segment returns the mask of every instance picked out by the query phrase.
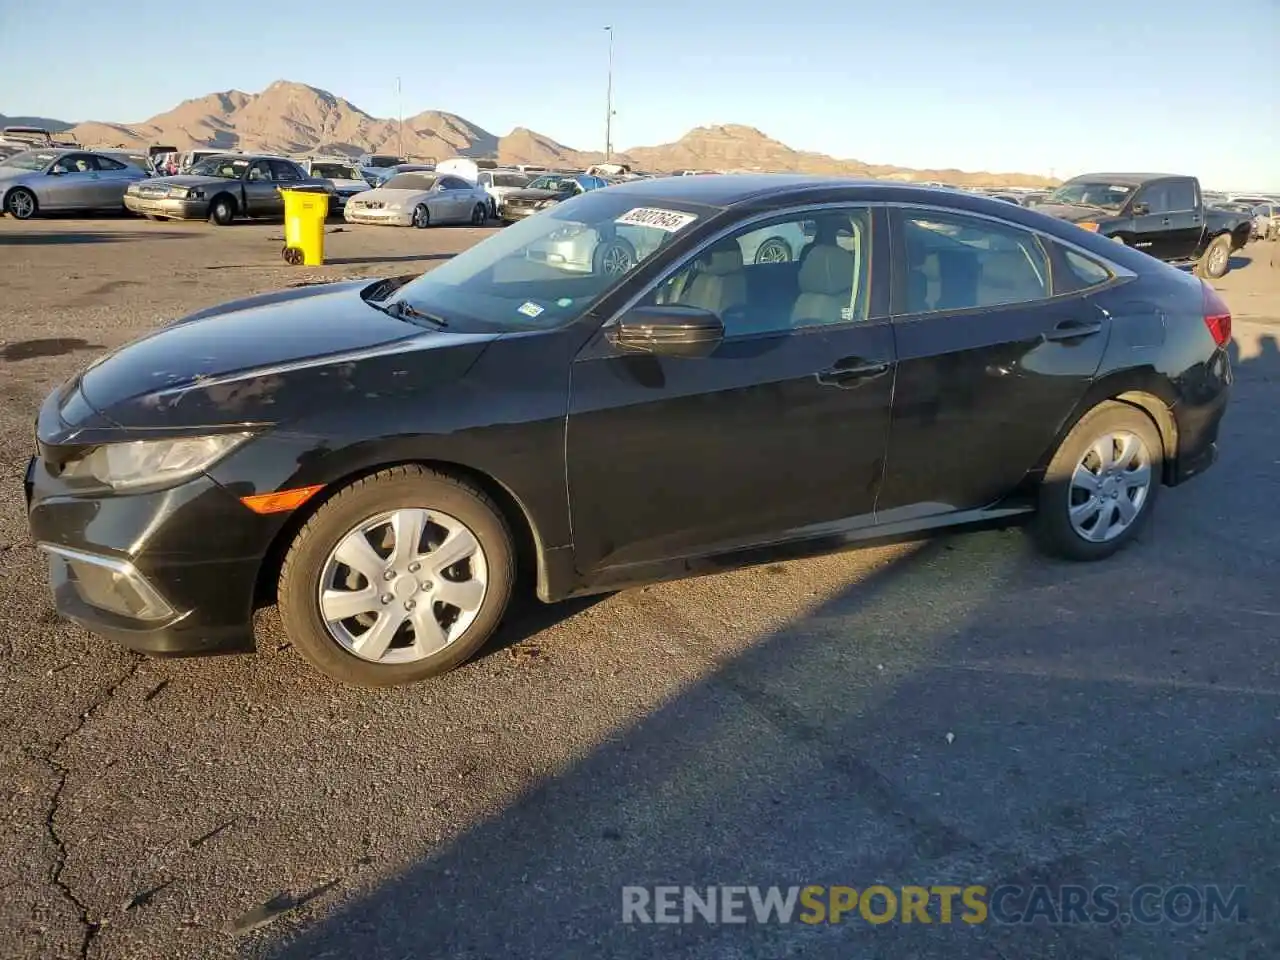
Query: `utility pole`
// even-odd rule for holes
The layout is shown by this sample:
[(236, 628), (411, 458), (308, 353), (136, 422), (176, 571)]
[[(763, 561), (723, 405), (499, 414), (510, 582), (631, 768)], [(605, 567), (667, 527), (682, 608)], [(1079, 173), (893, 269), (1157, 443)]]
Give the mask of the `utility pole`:
[(398, 137), (397, 158), (400, 159), (404, 157), (403, 146), (403, 112), (402, 89), (401, 77), (397, 77), (398, 125)]
[(605, 25), (604, 29), (608, 36), (608, 59), (607, 92), (605, 141), (605, 162), (610, 161), (612, 150), (612, 141), (611, 137), (612, 121), (614, 113), (612, 105), (613, 42), (612, 26)]

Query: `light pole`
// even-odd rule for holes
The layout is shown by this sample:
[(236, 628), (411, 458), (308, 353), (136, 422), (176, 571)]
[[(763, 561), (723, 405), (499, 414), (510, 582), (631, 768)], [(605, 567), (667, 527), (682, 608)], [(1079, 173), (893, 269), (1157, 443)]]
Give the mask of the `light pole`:
[(402, 87), (401, 78), (397, 76), (398, 124), (398, 137), (397, 158), (400, 159), (404, 157), (403, 146), (403, 116)]
[(612, 106), (612, 80), (613, 58), (613, 35), (611, 26), (605, 25), (604, 30), (608, 35), (608, 64), (605, 145), (605, 162), (609, 161), (611, 157), (612, 146), (611, 135), (612, 120), (614, 113)]

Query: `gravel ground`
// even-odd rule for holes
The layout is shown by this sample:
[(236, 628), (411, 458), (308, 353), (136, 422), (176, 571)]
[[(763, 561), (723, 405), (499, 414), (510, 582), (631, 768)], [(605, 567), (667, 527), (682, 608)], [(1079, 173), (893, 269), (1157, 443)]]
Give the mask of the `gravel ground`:
[[(42, 566), (26, 536), (20, 485), (39, 399), (92, 356), (185, 311), (290, 283), (425, 269), (490, 232), (478, 229), (333, 228), (325, 268), (289, 268), (279, 259), (280, 226), (152, 223), (125, 219), (0, 222), (0, 547), (7, 574), (0, 635), (0, 956), (25, 958), (676, 957), (1272, 958), (1280, 954), (1279, 722), (1280, 718), (1280, 489), (1280, 261), (1265, 244), (1249, 246), (1220, 286), (1236, 313), (1237, 388), (1217, 466), (1200, 480), (1165, 494), (1145, 538), (1109, 563), (1067, 566), (1037, 557), (1018, 531), (971, 533), (741, 571), (516, 613), (483, 657), (437, 682), (391, 691), (346, 690), (313, 673), (286, 644), (273, 610), (262, 613), (256, 657), (149, 661), (102, 642), (53, 616)], [(869, 924), (852, 916), (839, 925), (623, 925), (620, 888), (629, 884), (874, 884), (1246, 885), (1246, 922), (1064, 925)]]

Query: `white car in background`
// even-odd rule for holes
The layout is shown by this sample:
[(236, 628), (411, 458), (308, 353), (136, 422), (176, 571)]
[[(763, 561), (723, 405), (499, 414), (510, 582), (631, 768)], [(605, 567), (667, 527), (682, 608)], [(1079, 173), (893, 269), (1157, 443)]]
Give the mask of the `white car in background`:
[(517, 170), (499, 170), (480, 170), (477, 175), (478, 183), (491, 198), (491, 214), (495, 219), (499, 216), (507, 193), (526, 188), (533, 178)]
[(358, 164), (344, 158), (315, 157), (304, 160), (303, 165), (310, 176), (324, 181), (333, 188), (331, 208), (335, 211), (342, 211), (351, 197), (371, 189), (370, 185), (364, 177)]
[(422, 172), (399, 173), (376, 187), (355, 195), (345, 204), (344, 219), (350, 223), (358, 223), (415, 227), (421, 229), (441, 223), (469, 223), (479, 227), (487, 221), (489, 210), (489, 197), (482, 188), (457, 176)]

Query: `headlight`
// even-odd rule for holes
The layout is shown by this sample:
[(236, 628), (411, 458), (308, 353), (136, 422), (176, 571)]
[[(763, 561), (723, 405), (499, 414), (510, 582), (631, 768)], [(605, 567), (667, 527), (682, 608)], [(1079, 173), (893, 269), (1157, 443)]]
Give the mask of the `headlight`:
[(183, 438), (112, 443), (97, 447), (85, 456), (66, 465), (61, 476), (68, 479), (92, 479), (119, 491), (143, 487), (171, 485), (202, 471), (250, 438), (249, 432)]
[(536, 209), (545, 209), (555, 205), (557, 201), (553, 199), (547, 199), (540, 202), (536, 205)]

